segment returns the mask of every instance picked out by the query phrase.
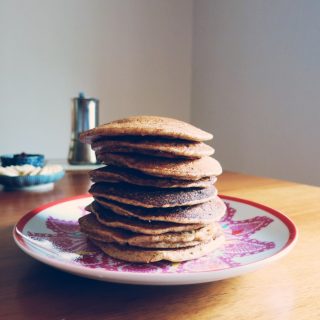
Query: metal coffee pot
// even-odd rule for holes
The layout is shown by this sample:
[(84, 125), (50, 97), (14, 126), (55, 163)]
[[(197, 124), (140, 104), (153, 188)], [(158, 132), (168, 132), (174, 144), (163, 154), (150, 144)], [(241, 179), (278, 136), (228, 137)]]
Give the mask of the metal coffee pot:
[(82, 143), (79, 139), (80, 133), (98, 126), (99, 120), (99, 100), (94, 98), (86, 98), (84, 94), (80, 93), (78, 97), (72, 99), (71, 120), (71, 140), (69, 149), (68, 160), (69, 163), (75, 165), (96, 164), (97, 160), (95, 154), (90, 145)]

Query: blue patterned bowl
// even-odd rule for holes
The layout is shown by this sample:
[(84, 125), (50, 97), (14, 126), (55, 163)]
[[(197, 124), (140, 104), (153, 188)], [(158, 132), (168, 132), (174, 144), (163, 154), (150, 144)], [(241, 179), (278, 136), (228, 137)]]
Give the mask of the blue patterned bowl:
[(64, 171), (62, 169), (62, 171), (49, 175), (36, 175), (16, 176), (12, 177), (10, 176), (0, 175), (0, 184), (1, 184), (8, 188), (20, 188), (33, 186), (56, 182), (57, 181), (61, 179), (64, 175)]
[(23, 153), (19, 154), (13, 154), (3, 155), (0, 157), (1, 159), (1, 164), (3, 167), (10, 166), (23, 165), (27, 164), (32, 165), (36, 167), (43, 167), (45, 163), (45, 159), (44, 155), (38, 154), (30, 154)]

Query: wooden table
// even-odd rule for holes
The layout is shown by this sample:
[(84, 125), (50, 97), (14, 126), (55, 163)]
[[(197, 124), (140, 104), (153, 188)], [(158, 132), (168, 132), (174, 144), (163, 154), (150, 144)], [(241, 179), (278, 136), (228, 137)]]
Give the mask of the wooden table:
[(106, 283), (77, 277), (54, 269), (32, 259), (18, 249), (13, 240), (11, 234), (14, 223), (28, 211), (33, 208), (50, 201), (87, 192), (89, 184), (86, 172), (68, 173), (64, 179), (57, 183), (55, 190), (47, 193), (37, 194), (18, 192), (0, 192), (0, 208), (1, 212), (0, 231), (0, 319), (158, 319), (283, 319), (315, 320), (320, 318), (320, 188), (288, 182), (233, 173), (226, 173), (219, 179), (218, 186), (220, 193), (246, 198), (268, 205), (286, 213), (296, 224), (300, 232), (300, 236), (297, 246), (289, 255), (265, 268), (244, 276), (208, 284), (170, 287), (135, 286)]

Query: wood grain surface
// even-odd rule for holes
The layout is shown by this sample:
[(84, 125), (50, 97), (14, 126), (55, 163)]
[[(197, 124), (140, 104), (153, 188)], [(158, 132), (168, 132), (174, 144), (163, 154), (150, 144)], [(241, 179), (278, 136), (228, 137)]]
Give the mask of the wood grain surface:
[(135, 286), (106, 283), (77, 277), (49, 267), (24, 254), (15, 244), (11, 235), (13, 226), (26, 212), (47, 202), (70, 196), (86, 193), (89, 187), (89, 181), (86, 172), (70, 172), (58, 183), (53, 191), (45, 193), (8, 192), (0, 191), (0, 319), (106, 319), (110, 320), (123, 319), (197, 319), (201, 320), (208, 319), (286, 319), (313, 320), (320, 319), (320, 248), (320, 188), (294, 183), (233, 173), (224, 173), (220, 178), (217, 185), (220, 193), (249, 199), (275, 208), (287, 214), (297, 225), (299, 232), (298, 244), (290, 254), (278, 261), (258, 271), (239, 277), (207, 284), (169, 287)]

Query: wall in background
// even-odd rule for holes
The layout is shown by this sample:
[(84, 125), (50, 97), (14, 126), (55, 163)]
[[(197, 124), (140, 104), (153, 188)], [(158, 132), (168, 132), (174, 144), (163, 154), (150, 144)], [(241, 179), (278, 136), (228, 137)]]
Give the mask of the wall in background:
[(185, 120), (190, 120), (191, 64), (192, 38), (192, 0), (186, 0), (67, 0), (31, 0), (27, 1), (0, 0), (0, 153), (24, 152), (42, 152), (49, 158), (66, 158), (70, 134), (70, 99), (82, 89), (92, 96), (99, 97), (101, 101), (101, 122), (106, 122), (124, 116), (136, 114), (155, 114), (171, 116)]
[(189, 120), (215, 134), (216, 155), (225, 169), (320, 184), (319, 146), (320, 98), (319, 82), (320, 30), (320, 2), (315, 0), (306, 1), (290, 0), (275, 1), (223, 0), (54, 0), (0, 0), (0, 153), (21, 152), (43, 152), (48, 158), (66, 158), (70, 134), (70, 98), (81, 90), (101, 99), (101, 123), (125, 116), (136, 114), (158, 114)]
[(215, 1), (205, 0), (196, 0), (194, 4), (192, 107), (192, 120), (198, 125), (214, 133), (216, 137), (215, 146), (217, 151), (216, 155), (226, 169), (282, 178), (320, 185), (320, 150), (319, 146), (320, 132), (320, 85), (320, 44), (319, 40), (320, 28), (320, 2), (315, 0), (311, 1), (281, 1), (219, 0)]

